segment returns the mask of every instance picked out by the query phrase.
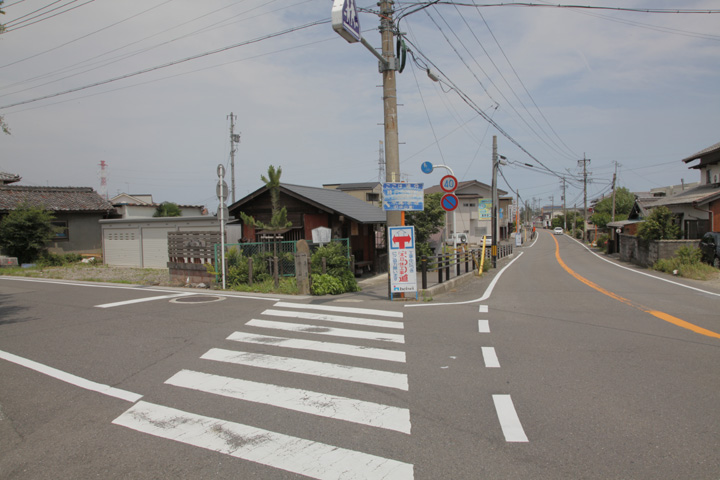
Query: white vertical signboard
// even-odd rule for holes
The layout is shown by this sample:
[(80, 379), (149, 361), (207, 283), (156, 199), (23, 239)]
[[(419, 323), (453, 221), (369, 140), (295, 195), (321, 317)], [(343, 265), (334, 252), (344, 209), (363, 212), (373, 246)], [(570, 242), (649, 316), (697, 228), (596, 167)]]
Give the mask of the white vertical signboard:
[(388, 227), (389, 249), (389, 261), (391, 289), (391, 296), (396, 293), (411, 292), (417, 292), (417, 283), (416, 260), (414, 226), (400, 226), (398, 227)]

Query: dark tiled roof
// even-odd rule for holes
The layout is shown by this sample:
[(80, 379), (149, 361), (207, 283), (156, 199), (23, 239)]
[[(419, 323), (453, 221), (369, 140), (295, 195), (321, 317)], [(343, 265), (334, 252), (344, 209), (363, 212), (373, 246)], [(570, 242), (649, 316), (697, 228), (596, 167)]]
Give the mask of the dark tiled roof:
[(720, 187), (716, 184), (710, 184), (708, 185), (702, 185), (685, 191), (673, 196), (656, 198), (651, 202), (646, 203), (644, 207), (653, 208), (658, 206), (677, 205), (689, 205), (695, 203), (701, 205), (720, 197)]
[(324, 206), (361, 223), (386, 223), (386, 213), (380, 208), (373, 206), (342, 191), (331, 189), (301, 186), (288, 184), (281, 184), (281, 188), (320, 205)]
[(21, 180), (21, 177), (18, 175), (2, 172), (0, 172), (0, 184), (7, 184), (17, 182)]
[(379, 184), (379, 182), (363, 182), (361, 183), (350, 183), (340, 184), (336, 186), (336, 189), (341, 191), (352, 190), (365, 190), (369, 189), (370, 190), (376, 188)]
[(720, 151), (720, 142), (719, 142), (696, 153), (682, 160), (683, 162), (688, 163), (699, 158), (706, 156), (713, 153)]
[(0, 211), (8, 211), (13, 210), (23, 203), (41, 206), (52, 211), (90, 211), (95, 212), (112, 210), (113, 206), (90, 187), (49, 187), (15, 186), (2, 185), (0, 189)]

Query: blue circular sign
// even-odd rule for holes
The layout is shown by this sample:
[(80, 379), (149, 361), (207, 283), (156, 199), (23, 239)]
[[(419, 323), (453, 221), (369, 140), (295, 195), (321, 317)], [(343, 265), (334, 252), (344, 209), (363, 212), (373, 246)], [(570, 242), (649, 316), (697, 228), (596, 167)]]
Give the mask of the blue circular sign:
[(455, 210), (458, 206), (458, 197), (451, 193), (446, 193), (441, 199), (441, 205), (443, 209), (447, 211), (451, 211)]
[(423, 173), (428, 174), (432, 173), (432, 172), (434, 168), (432, 163), (428, 161), (427, 161), (423, 163), (422, 162), (421, 169)]

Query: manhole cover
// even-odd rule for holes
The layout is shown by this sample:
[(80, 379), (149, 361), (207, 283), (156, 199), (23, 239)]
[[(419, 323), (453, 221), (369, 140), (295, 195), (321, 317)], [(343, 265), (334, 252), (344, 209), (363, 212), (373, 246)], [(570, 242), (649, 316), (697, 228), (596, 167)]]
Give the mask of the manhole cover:
[(206, 303), (222, 301), (226, 298), (218, 296), (200, 295), (189, 295), (171, 299), (169, 302), (186, 304), (190, 303), (194, 304), (201, 303)]

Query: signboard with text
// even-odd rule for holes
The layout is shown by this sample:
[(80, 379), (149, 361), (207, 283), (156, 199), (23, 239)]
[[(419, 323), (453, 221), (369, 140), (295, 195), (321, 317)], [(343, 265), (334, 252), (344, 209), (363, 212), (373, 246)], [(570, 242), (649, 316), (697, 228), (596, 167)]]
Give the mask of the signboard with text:
[(424, 211), (424, 196), (423, 183), (391, 183), (387, 182), (383, 184), (383, 210), (388, 211)]
[(334, 0), (331, 12), (331, 16), (332, 28), (346, 40), (350, 43), (354, 43), (360, 41), (361, 37), (360, 24), (355, 0)]
[(417, 282), (416, 259), (414, 230), (414, 226), (401, 226), (399, 227), (388, 227), (390, 275), (391, 287), (391, 293), (417, 292)]

